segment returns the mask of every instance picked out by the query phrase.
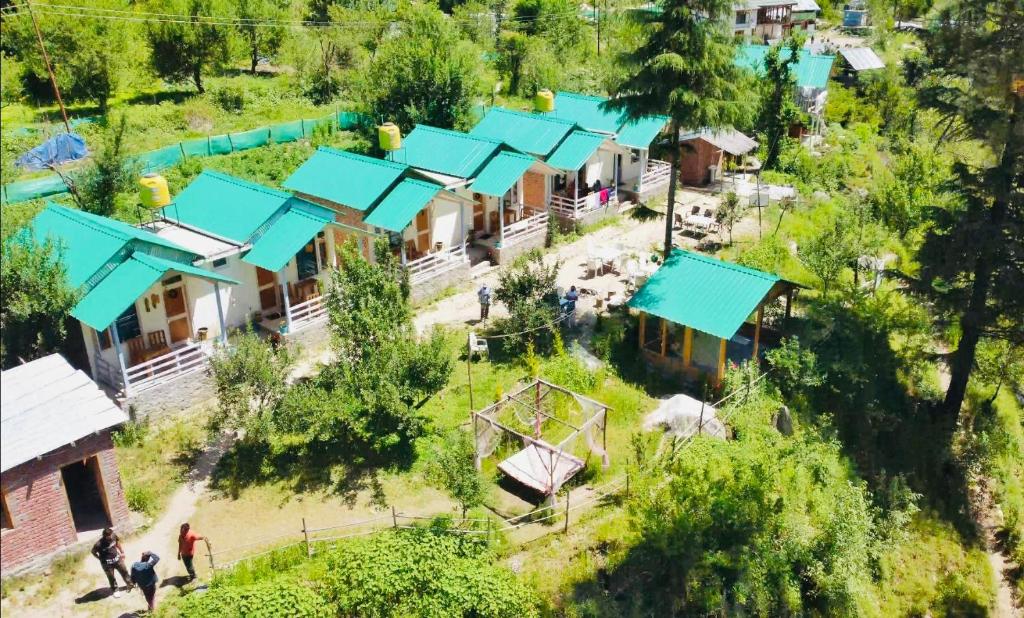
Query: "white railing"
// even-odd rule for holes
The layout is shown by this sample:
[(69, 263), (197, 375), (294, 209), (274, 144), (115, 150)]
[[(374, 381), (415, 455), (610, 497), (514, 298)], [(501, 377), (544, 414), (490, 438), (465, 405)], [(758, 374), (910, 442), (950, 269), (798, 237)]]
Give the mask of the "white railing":
[(671, 167), (670, 163), (658, 160), (648, 160), (646, 169), (641, 176), (637, 189), (638, 193), (643, 193), (656, 190), (668, 185), (670, 179)]
[(125, 370), (125, 380), (127, 384), (126, 395), (132, 395), (167, 382), (180, 376), (202, 370), (207, 367), (209, 358), (208, 346), (198, 343), (190, 343), (142, 363), (134, 365)]
[(305, 301), (289, 307), (289, 313), (291, 317), (291, 327), (288, 334), (296, 332), (302, 329), (326, 319), (326, 308), (322, 294), (321, 296), (316, 296)]
[(446, 250), (438, 251), (407, 262), (405, 266), (409, 275), (410, 285), (420, 284), (444, 272), (454, 269), (465, 261), (465, 252), (462, 246)]
[(549, 214), (545, 212), (544, 212), (527, 217), (519, 221), (503, 227), (502, 234), (503, 241), (501, 246), (508, 247), (517, 244), (529, 238), (535, 237), (539, 235), (546, 234), (548, 225)]
[(590, 213), (605, 207), (613, 205), (617, 202), (617, 189), (609, 186), (607, 203), (602, 204), (600, 197), (603, 190), (575, 199), (556, 195), (551, 195), (551, 211), (562, 217), (572, 219), (578, 219)]

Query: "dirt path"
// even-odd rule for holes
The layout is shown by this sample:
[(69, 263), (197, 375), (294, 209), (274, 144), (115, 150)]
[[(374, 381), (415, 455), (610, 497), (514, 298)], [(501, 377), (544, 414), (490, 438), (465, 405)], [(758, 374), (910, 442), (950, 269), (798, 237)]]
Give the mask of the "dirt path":
[(997, 588), (997, 594), (992, 614), (993, 618), (1019, 618), (1024, 616), (1024, 606), (1017, 603), (1024, 600), (1016, 599), (1010, 575), (1021, 568), (1007, 554), (997, 534), (1001, 517), (989, 491), (987, 479), (981, 478), (976, 480), (971, 496), (973, 514), (984, 542), (988, 560), (992, 568)]

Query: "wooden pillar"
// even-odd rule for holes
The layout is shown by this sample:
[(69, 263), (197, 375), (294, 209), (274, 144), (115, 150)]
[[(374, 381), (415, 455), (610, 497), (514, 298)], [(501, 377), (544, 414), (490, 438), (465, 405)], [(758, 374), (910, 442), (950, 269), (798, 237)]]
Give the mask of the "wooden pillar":
[(763, 319), (763, 304), (758, 307), (756, 315), (755, 328), (753, 340), (752, 360), (757, 361), (759, 344), (759, 340)]
[(792, 306), (794, 294), (794, 290), (790, 289), (786, 292), (785, 319), (788, 321), (791, 317)]
[(716, 385), (721, 384), (725, 373), (727, 345), (727, 339), (721, 339), (720, 348), (716, 378)]
[(683, 362), (684, 370), (689, 370), (691, 366), (692, 356), (693, 330), (689, 327), (684, 327), (683, 344)]
[(642, 351), (644, 348), (646, 329), (646, 313), (640, 313), (639, 318), (639, 349)]
[(661, 318), (661, 329), (660, 334), (661, 338), (660, 345), (660, 356), (665, 357), (667, 353), (668, 341), (668, 322), (665, 318)]

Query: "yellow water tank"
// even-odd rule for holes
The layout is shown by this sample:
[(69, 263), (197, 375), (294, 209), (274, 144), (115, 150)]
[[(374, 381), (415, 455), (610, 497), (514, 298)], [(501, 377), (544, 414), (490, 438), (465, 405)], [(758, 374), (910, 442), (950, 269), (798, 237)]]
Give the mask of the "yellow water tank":
[(388, 122), (383, 124), (378, 127), (378, 136), (380, 148), (385, 151), (393, 151), (401, 149), (401, 133), (399, 127), (392, 123)]
[(143, 206), (150, 208), (160, 208), (166, 206), (171, 202), (167, 180), (159, 174), (150, 173), (143, 176), (140, 180), (140, 200)]
[(536, 112), (545, 113), (553, 112), (555, 108), (555, 96), (549, 89), (542, 89), (536, 93), (534, 101), (534, 107)]

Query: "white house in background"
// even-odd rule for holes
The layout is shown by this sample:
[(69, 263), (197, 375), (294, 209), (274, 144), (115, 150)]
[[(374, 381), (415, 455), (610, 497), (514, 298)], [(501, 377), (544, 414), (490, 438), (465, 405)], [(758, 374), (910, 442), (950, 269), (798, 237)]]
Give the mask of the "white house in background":
[(768, 43), (780, 40), (789, 34), (793, 28), (793, 13), (799, 9), (802, 15), (806, 14), (814, 0), (741, 0), (734, 3), (731, 17), (733, 34), (746, 42)]
[(287, 336), (323, 323), (326, 317), (321, 294), (327, 268), (335, 262), (334, 238), (324, 230), (334, 222), (334, 212), (287, 193), (217, 172), (205, 170), (160, 211), (164, 221), (157, 229), (157, 234), (189, 244), (202, 258), (203, 267), (213, 272), (224, 273), (240, 283), (222, 298), (229, 328), (252, 323), (271, 332)]
[(60, 246), (70, 286), (80, 291), (81, 297), (71, 313), (80, 323), (93, 377), (127, 397), (152, 387), (205, 368), (214, 338), (224, 338), (227, 329), (222, 295), (239, 281), (226, 274), (203, 268), (203, 255), (171, 240), (121, 222), (50, 203), (31, 223), (31, 232), (38, 242), (50, 241)]

